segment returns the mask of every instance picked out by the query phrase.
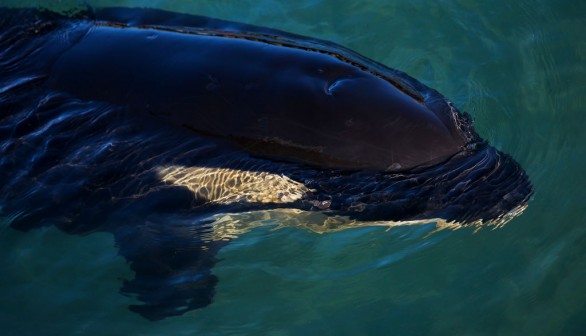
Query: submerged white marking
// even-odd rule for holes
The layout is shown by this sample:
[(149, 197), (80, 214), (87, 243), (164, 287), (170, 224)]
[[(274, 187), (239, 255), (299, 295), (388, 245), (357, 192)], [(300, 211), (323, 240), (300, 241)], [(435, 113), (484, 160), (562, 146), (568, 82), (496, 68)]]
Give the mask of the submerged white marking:
[(207, 239), (212, 240), (224, 240), (235, 239), (257, 227), (266, 226), (274, 226), (274, 230), (287, 227), (294, 227), (321, 234), (362, 227), (382, 226), (389, 230), (394, 227), (410, 225), (422, 225), (435, 224), (435, 229), (432, 233), (447, 229), (455, 230), (466, 227), (473, 227), (475, 233), (484, 228), (500, 229), (513, 218), (519, 215), (525, 210), (526, 206), (521, 206), (512, 210), (498, 219), (486, 222), (480, 220), (470, 223), (461, 223), (438, 218), (404, 221), (358, 221), (345, 216), (333, 216), (317, 211), (309, 211), (288, 208), (234, 213), (218, 214), (211, 216), (213, 232)]
[(156, 169), (158, 174), (162, 181), (173, 185), (186, 187), (194, 193), (197, 197), (214, 203), (227, 204), (237, 202), (266, 203), (289, 203), (300, 199), (310, 190), (303, 184), (293, 180), (286, 176), (267, 172), (250, 171), (226, 168), (208, 167), (169, 166)]
[[(404, 221), (358, 221), (345, 216), (340, 216), (323, 213), (319, 211), (308, 211), (292, 208), (285, 208), (234, 213), (222, 213), (213, 215), (208, 218), (211, 222), (212, 231), (204, 239), (208, 241), (213, 241), (234, 239), (257, 227), (264, 226), (272, 226), (276, 229), (287, 227), (294, 227), (321, 234), (354, 228), (372, 226), (382, 226), (390, 229), (398, 226), (435, 224), (436, 228), (433, 232), (448, 229), (456, 230), (465, 227), (473, 227), (475, 232), (486, 227), (496, 229), (502, 227), (513, 218), (518, 216), (526, 209), (527, 205), (523, 205), (512, 210), (496, 219), (486, 222), (479, 220), (469, 223), (449, 222), (444, 219), (438, 218)], [(225, 204), (237, 202), (284, 203), (293, 202), (302, 198), (307, 192), (312, 191), (304, 185), (285, 176), (271, 173), (224, 168), (202, 167), (168, 166), (157, 170), (162, 181), (173, 185), (186, 187), (198, 197), (214, 203)]]
[(450, 222), (438, 218), (421, 220), (405, 221), (358, 221), (345, 216), (333, 216), (315, 211), (308, 211), (286, 208), (282, 209), (263, 210), (237, 213), (216, 214), (210, 217), (212, 221), (213, 234), (207, 238), (211, 240), (223, 240), (234, 239), (248, 232), (257, 227), (266, 226), (274, 226), (274, 230), (287, 227), (294, 227), (320, 234), (340, 231), (354, 228), (372, 226), (382, 226), (390, 229), (397, 226), (435, 224), (437, 230), (448, 229), (457, 229), (463, 226), (458, 223)]

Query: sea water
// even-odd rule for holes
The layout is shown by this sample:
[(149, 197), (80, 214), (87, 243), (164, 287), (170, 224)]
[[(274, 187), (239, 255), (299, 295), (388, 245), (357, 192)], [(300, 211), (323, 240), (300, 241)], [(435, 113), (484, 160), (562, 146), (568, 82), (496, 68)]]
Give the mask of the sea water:
[(536, 189), (525, 213), (498, 229), (439, 230), (432, 224), (392, 227), (366, 227), (322, 234), (296, 228), (259, 227), (241, 236), (219, 252), (221, 260), (212, 271), (220, 278), (212, 306), (153, 323), (127, 310), (136, 300), (118, 293), (122, 283), (133, 276), (109, 234), (67, 235), (50, 226), (24, 233), (9, 228), (6, 218), (0, 219), (0, 335), (525, 335), (586, 335), (586, 103), (586, 2), (569, 0), (471, 1), (308, 0), (88, 1), (0, 1), (0, 6), (44, 6), (64, 11), (86, 3), (95, 6), (153, 7), (255, 24), (334, 41), (389, 66), (404, 71), (442, 93), (459, 108), (472, 114), (477, 132), (497, 148), (511, 155), (525, 168)]

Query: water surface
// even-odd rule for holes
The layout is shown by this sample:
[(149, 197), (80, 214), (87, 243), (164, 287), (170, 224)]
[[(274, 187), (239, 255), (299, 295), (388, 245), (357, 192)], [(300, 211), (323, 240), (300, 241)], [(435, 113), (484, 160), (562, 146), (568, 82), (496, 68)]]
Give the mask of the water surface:
[[(136, 300), (119, 294), (120, 284), (132, 276), (109, 234), (94, 234), (82, 237), (63, 234), (52, 226), (24, 233), (10, 229), (4, 220), (0, 229), (2, 275), (0, 279), (0, 323), (4, 335), (130, 334), (135, 335), (343, 335), (347, 334), (448, 335), (586, 335), (586, 215), (584, 211), (586, 154), (586, 97), (586, 43), (582, 35), (586, 28), (586, 4), (574, 1), (439, 1), (432, 4), (424, 1), (263, 1), (88, 1), (94, 5), (148, 6), (262, 25), (337, 42), (385, 64), (404, 71), (444, 94), (461, 109), (473, 115), (477, 131), (495, 147), (512, 155), (526, 170), (537, 190), (525, 213), (498, 230), (468, 228), (435, 232), (434, 225), (396, 227), (391, 229), (372, 227), (322, 234), (291, 228), (275, 230), (262, 226), (236, 239), (218, 254), (223, 260), (213, 269), (219, 280), (214, 303), (207, 308), (157, 322), (150, 322), (126, 310)], [(74, 0), (51, 5), (65, 10), (77, 4)], [(16, 1), (1, 1), (12, 6)]]

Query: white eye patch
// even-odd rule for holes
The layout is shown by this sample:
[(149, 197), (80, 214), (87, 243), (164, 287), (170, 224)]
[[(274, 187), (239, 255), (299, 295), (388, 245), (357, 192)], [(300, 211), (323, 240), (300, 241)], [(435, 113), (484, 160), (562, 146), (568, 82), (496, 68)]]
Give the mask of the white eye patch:
[(287, 203), (299, 200), (310, 190), (304, 185), (285, 176), (266, 172), (250, 171), (226, 168), (208, 167), (169, 166), (156, 169), (161, 181), (174, 185), (186, 187), (194, 193), (198, 199), (203, 199), (210, 202), (221, 204), (226, 204), (238, 202), (261, 203)]

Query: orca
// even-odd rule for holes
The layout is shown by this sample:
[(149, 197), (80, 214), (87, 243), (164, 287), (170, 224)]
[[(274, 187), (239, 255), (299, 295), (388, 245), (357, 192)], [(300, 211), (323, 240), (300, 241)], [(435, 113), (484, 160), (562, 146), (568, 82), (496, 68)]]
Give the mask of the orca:
[(405, 74), (334, 43), (263, 27), (153, 9), (96, 8), (65, 14), (38, 9), (0, 8), (0, 207), (12, 228), (25, 231), (51, 224), (70, 234), (111, 233), (136, 277), (123, 283), (122, 292), (136, 297), (141, 303), (129, 308), (153, 321), (210, 305), (218, 279), (212, 272), (219, 249), (266, 218), (285, 226), (293, 217), (318, 218), (323, 225), (306, 225), (309, 230), (325, 232), (366, 225), (394, 225), (430, 222), (464, 226), (502, 225), (525, 209), (534, 189), (525, 171), (512, 157), (492, 147), (475, 132), (469, 115), (460, 111), (440, 93)]

